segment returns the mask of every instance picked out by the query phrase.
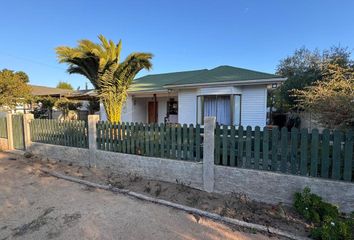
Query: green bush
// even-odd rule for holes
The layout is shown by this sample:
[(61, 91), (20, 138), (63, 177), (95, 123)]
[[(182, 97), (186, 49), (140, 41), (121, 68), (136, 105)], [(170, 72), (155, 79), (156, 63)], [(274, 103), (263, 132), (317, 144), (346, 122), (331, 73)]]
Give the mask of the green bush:
[(352, 231), (352, 220), (348, 219), (349, 220), (345, 220), (333, 219), (329, 217), (326, 217), (322, 223), (323, 224), (313, 229), (311, 233), (311, 237), (315, 239), (328, 240), (349, 240), (351, 239)]
[(353, 219), (353, 213), (350, 218), (346, 219), (342, 218), (339, 211), (337, 207), (329, 203), (323, 201), (321, 197), (315, 194), (311, 193), (311, 189), (307, 187), (300, 193), (295, 193), (295, 197), (294, 206), (298, 213), (302, 215), (305, 219), (313, 223), (315, 227), (311, 232), (311, 236), (315, 239), (322, 240), (350, 240), (352, 235)]

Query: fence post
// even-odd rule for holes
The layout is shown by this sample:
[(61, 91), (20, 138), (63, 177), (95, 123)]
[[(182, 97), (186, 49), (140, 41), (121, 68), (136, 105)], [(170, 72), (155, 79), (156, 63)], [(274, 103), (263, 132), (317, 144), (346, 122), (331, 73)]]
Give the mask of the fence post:
[(13, 150), (14, 148), (13, 142), (13, 138), (12, 121), (12, 115), (14, 114), (10, 113), (8, 113), (6, 114), (7, 128), (7, 136), (8, 146), (8, 150)]
[(34, 115), (32, 114), (24, 114), (23, 117), (24, 140), (25, 150), (29, 150), (29, 148), (31, 144), (30, 122), (34, 119)]
[(88, 115), (88, 136), (89, 154), (89, 167), (93, 166), (94, 167), (96, 166), (95, 161), (95, 157), (97, 149), (97, 132), (96, 125), (100, 118), (99, 115)]
[(204, 130), (203, 163), (203, 182), (204, 190), (208, 192), (213, 192), (214, 188), (214, 159), (215, 137), (215, 132), (216, 118), (214, 117), (205, 117), (204, 120)]

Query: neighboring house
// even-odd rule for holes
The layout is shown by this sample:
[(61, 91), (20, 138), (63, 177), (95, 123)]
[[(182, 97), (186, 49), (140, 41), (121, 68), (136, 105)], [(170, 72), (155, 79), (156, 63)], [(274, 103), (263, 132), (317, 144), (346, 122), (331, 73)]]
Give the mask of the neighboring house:
[[(287, 79), (276, 75), (240, 68), (229, 66), (220, 66), (210, 70), (205, 69), (199, 70), (149, 75), (136, 79), (129, 89), (127, 101), (123, 108), (122, 117), (122, 122), (164, 123), (163, 122), (194, 124), (198, 123), (203, 124), (203, 118), (206, 116), (216, 116), (218, 124), (233, 125), (266, 126), (267, 102), (267, 86), (281, 83)], [(107, 120), (104, 109), (101, 103), (100, 115), (102, 120)]]
[(55, 98), (59, 98), (63, 96), (67, 95), (73, 92), (73, 90), (56, 88), (52, 87), (43, 86), (35, 85), (28, 85), (31, 87), (31, 91), (32, 95), (37, 96), (46, 97), (44, 96), (49, 96)]
[[(31, 93), (33, 96), (42, 97), (47, 97), (49, 96), (55, 98), (59, 98), (67, 94), (69, 94), (74, 91), (72, 90), (62, 89), (44, 86), (34, 85), (29, 85), (31, 89)], [(12, 110), (13, 113), (25, 113), (29, 112), (33, 110), (35, 106), (31, 104), (18, 104), (15, 109)]]

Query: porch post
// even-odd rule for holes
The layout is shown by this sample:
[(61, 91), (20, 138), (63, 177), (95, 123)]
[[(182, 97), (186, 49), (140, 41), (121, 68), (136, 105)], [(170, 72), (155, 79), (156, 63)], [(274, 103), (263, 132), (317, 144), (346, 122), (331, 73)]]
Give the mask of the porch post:
[(8, 150), (13, 150), (14, 148), (13, 141), (13, 137), (12, 120), (12, 115), (14, 114), (10, 113), (8, 113), (6, 114), (7, 126), (7, 136), (8, 146)]
[(216, 118), (214, 117), (205, 117), (204, 120), (204, 136), (203, 157), (203, 186), (205, 191), (209, 192), (213, 192), (214, 190), (214, 157), (215, 137), (214, 139), (215, 132)]
[(24, 114), (23, 117), (24, 140), (25, 150), (29, 150), (31, 144), (30, 127), (30, 122), (34, 119), (34, 115), (32, 114)]
[(157, 99), (156, 94), (153, 95), (154, 99), (154, 119), (155, 121), (153, 122), (157, 123), (158, 121), (158, 116), (157, 103)]
[(96, 159), (97, 143), (96, 141), (97, 137), (97, 132), (96, 125), (100, 118), (100, 116), (98, 115), (88, 115), (88, 133), (89, 161), (89, 167), (93, 166), (94, 167), (96, 166), (95, 159)]

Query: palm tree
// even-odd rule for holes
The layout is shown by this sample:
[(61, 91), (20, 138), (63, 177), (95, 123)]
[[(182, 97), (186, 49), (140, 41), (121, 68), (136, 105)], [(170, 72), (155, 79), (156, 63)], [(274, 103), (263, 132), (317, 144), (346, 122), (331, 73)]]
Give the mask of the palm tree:
[(103, 35), (99, 35), (100, 44), (87, 40), (82, 40), (78, 42), (78, 46), (74, 48), (62, 46), (56, 48), (56, 52), (60, 63), (67, 63), (69, 66), (67, 70), (70, 74), (80, 74), (88, 78), (97, 91), (106, 111), (108, 121), (113, 122), (119, 122), (121, 119), (121, 113), (122, 107), (126, 100), (128, 88), (132, 84), (133, 80), (139, 71), (143, 69), (150, 70), (152, 66), (151, 59), (153, 54), (137, 52), (131, 54), (122, 62), (120, 62), (120, 55), (122, 44), (120, 40), (117, 45), (111, 40), (108, 41)]

